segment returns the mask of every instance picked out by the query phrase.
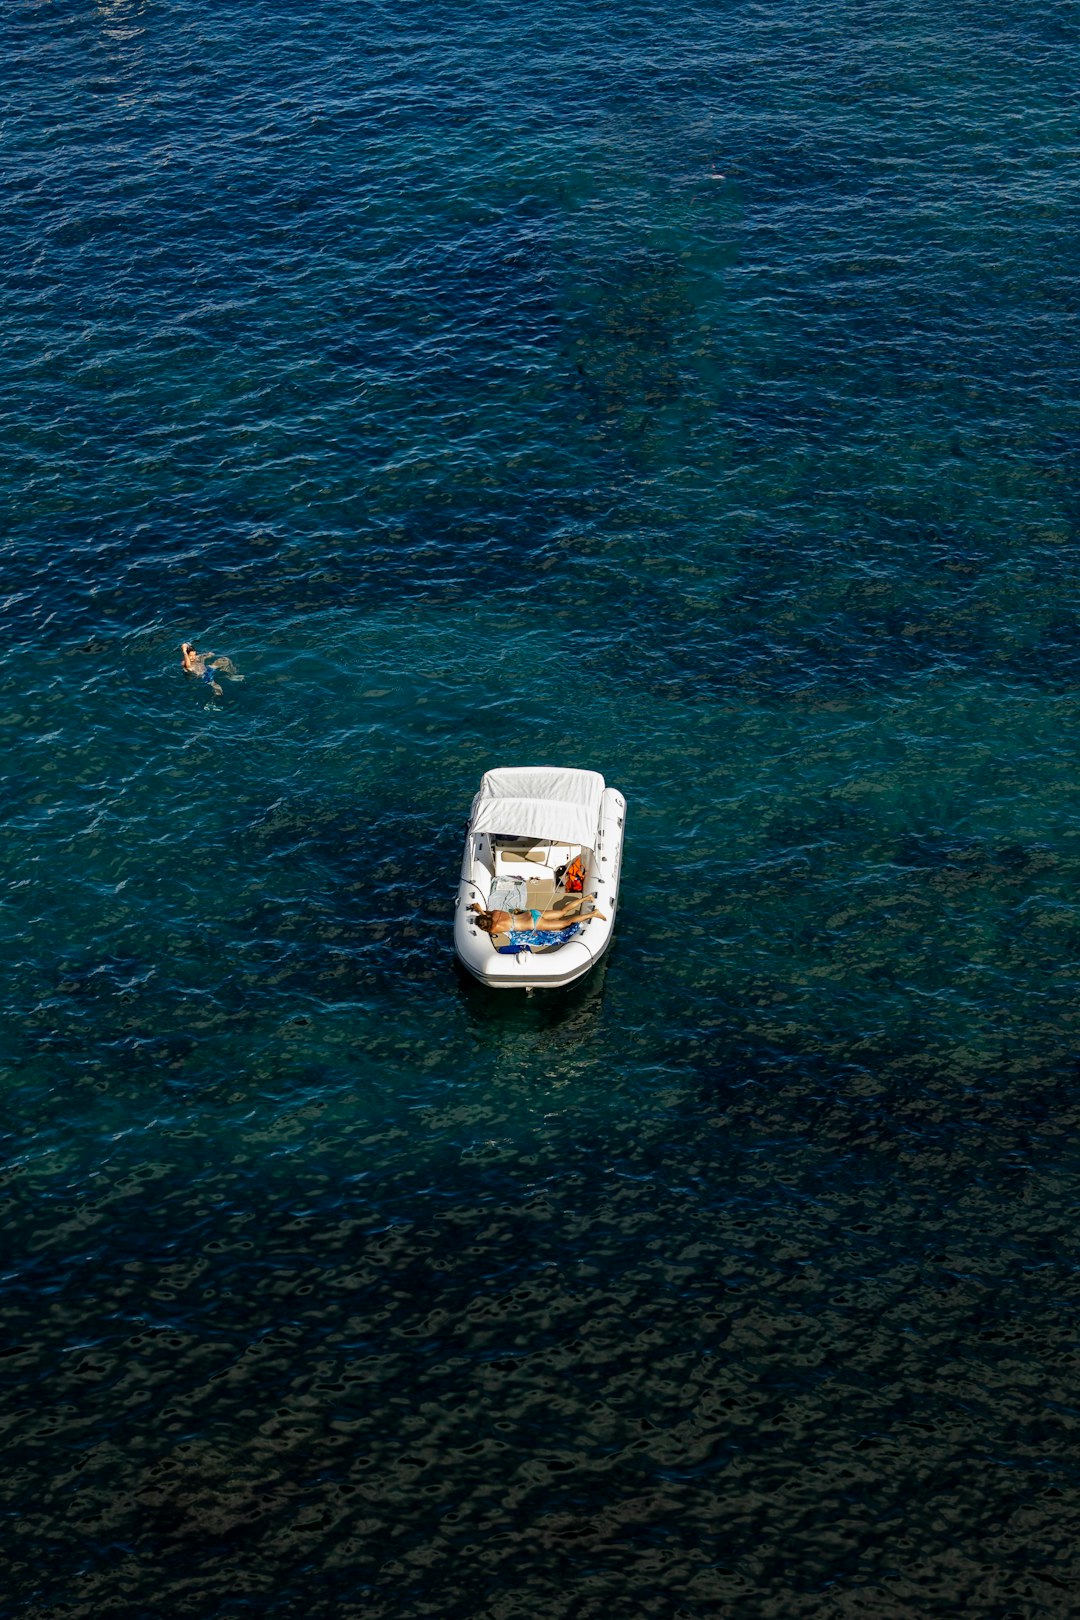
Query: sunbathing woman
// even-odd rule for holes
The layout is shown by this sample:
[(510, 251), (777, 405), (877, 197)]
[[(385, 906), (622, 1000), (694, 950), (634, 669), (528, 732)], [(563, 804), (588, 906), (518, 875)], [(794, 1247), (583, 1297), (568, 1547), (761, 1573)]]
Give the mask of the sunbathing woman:
[(604, 915), (593, 909), (583, 915), (582, 909), (586, 901), (595, 903), (596, 895), (573, 896), (566, 909), (541, 911), (535, 910), (511, 913), (504, 910), (486, 910), (477, 904), (469, 905), (468, 910), (477, 913), (477, 925), (483, 932), (494, 935), (514, 931), (539, 930), (553, 932), (561, 931), (575, 924), (587, 922), (594, 917), (606, 921)]

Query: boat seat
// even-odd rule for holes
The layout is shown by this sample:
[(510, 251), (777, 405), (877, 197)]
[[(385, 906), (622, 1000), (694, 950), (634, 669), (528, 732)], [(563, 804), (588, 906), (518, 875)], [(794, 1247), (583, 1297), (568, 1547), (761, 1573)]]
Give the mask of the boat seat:
[(527, 879), (527, 906), (531, 909), (546, 910), (552, 907), (555, 902), (556, 895), (555, 886), (552, 878), (548, 876), (538, 876)]
[(544, 865), (549, 864), (549, 846), (545, 844), (537, 844), (533, 841), (509, 842), (500, 841), (496, 848), (497, 860), (503, 864), (515, 864), (521, 862)]

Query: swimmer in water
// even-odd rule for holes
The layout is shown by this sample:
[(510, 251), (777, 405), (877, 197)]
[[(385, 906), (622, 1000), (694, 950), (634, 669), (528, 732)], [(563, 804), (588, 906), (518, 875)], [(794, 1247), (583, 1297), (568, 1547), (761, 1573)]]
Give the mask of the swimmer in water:
[(214, 696), (222, 697), (222, 689), (216, 678), (219, 673), (231, 680), (238, 681), (243, 679), (230, 659), (198, 653), (191, 643), (181, 643), (182, 663), (183, 670), (203, 683), (209, 685)]

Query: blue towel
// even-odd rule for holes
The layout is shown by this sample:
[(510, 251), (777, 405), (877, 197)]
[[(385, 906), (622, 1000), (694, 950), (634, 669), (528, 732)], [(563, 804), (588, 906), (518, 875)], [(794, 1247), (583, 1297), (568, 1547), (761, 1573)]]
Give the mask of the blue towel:
[(580, 924), (575, 923), (569, 928), (562, 930), (511, 930), (509, 944), (497, 947), (500, 954), (516, 954), (533, 946), (544, 946), (564, 943), (580, 933)]

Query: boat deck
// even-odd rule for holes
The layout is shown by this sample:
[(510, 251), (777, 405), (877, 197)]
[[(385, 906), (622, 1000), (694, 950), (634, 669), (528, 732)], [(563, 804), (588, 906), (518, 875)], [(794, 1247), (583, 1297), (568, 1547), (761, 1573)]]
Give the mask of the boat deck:
[(559, 909), (571, 896), (556, 884), (555, 873), (577, 856), (585, 853), (579, 845), (496, 839), (493, 843), (494, 881), (496, 885), (502, 880), (518, 880), (525, 884), (525, 895), (517, 909)]

